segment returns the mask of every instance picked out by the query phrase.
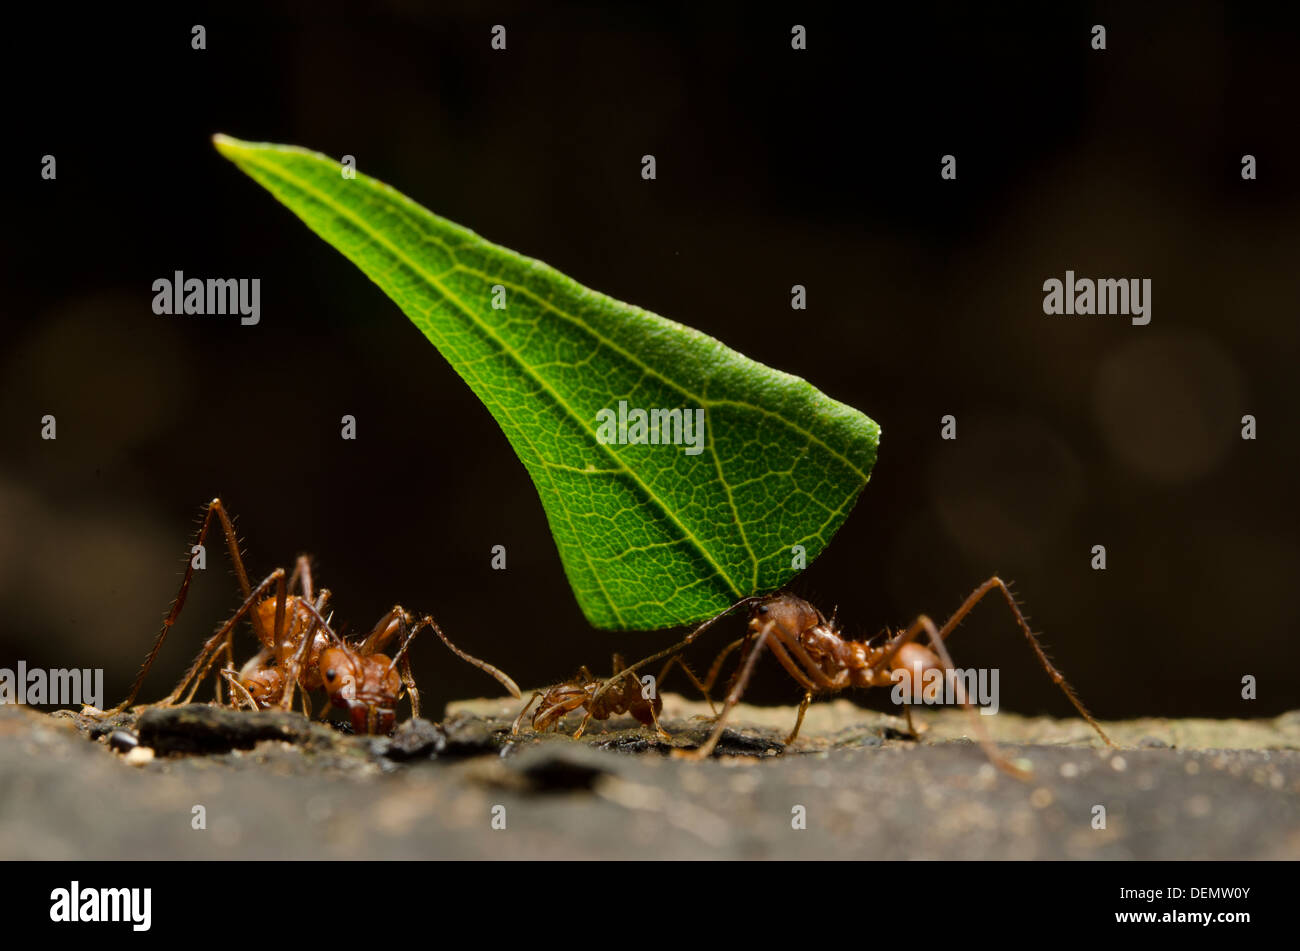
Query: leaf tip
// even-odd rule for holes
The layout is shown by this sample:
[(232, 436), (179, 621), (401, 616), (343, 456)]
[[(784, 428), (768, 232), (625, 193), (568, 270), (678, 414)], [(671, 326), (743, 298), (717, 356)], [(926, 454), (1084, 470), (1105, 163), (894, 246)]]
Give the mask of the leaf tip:
[(232, 158), (234, 154), (245, 149), (246, 144), (242, 141), (221, 133), (215, 133), (212, 137), (212, 141), (216, 149), (224, 156), (228, 158)]

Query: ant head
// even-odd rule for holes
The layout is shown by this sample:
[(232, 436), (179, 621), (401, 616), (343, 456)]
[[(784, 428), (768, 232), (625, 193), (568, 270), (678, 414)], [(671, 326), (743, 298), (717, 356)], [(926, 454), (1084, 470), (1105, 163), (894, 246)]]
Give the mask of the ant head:
[(259, 710), (268, 709), (281, 698), (284, 682), (283, 671), (277, 667), (268, 667), (252, 671), (248, 675), (240, 677), (240, 682), (254, 699), (257, 704)]
[(769, 624), (782, 629), (791, 635), (796, 635), (824, 621), (822, 615), (812, 604), (788, 592), (783, 592), (766, 597), (755, 604), (751, 610), (749, 625), (753, 633), (758, 633)]
[(362, 656), (344, 644), (321, 651), (319, 666), (323, 686), (334, 706), (347, 710), (354, 730), (358, 733), (389, 733), (394, 725), (396, 704), (401, 691), (401, 679), (388, 657), (381, 654)]

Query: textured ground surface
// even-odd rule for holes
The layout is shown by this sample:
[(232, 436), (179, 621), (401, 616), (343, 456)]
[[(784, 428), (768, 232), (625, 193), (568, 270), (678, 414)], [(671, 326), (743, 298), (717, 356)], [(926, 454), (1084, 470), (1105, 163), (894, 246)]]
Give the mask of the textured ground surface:
[[(739, 706), (717, 757), (705, 763), (673, 758), (665, 745), (627, 719), (601, 724), (579, 742), (562, 735), (508, 737), (518, 702), (476, 701), (452, 705), (441, 727), (422, 721), (406, 722), (392, 739), (350, 737), (294, 715), (237, 713), (196, 706), (121, 719), (156, 755), (112, 751), (109, 728), (69, 713), (46, 715), (0, 706), (0, 858), (427, 858), (432, 857), (701, 858), (1300, 858), (1300, 712), (1258, 721), (1147, 720), (1105, 724), (1121, 750), (1104, 750), (1081, 722), (999, 716), (984, 719), (1009, 756), (1031, 764), (1035, 779), (1025, 784), (991, 769), (980, 749), (961, 737), (967, 727), (960, 711), (926, 712), (924, 742), (902, 738), (900, 721), (837, 701), (812, 706), (800, 741), (787, 751), (779, 741), (793, 720), (792, 710)], [(664, 721), (677, 746), (690, 747), (705, 735), (704, 706), (667, 696)], [(195, 806), (203, 806), (206, 828), (195, 829)], [(1097, 807), (1105, 809), (1105, 829), (1093, 828)]]

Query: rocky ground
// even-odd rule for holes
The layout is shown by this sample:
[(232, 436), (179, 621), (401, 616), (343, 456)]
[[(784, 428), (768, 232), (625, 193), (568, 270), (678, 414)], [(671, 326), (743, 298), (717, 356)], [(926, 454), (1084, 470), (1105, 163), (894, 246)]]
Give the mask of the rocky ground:
[(1142, 720), (1103, 724), (1121, 749), (1105, 749), (1082, 721), (998, 716), (983, 719), (1007, 756), (1034, 771), (1032, 781), (1021, 782), (992, 769), (980, 748), (964, 738), (968, 724), (960, 710), (921, 712), (924, 740), (905, 738), (901, 721), (836, 700), (811, 706), (799, 742), (787, 749), (780, 742), (793, 720), (793, 710), (739, 706), (714, 758), (700, 763), (670, 756), (671, 747), (690, 748), (707, 734), (706, 707), (669, 694), (662, 719), (673, 740), (666, 743), (626, 718), (596, 725), (578, 742), (563, 734), (509, 736), (518, 701), (472, 701), (449, 706), (443, 724), (409, 720), (390, 738), (355, 737), (292, 714), (250, 714), (197, 705), (96, 721), (67, 710), (51, 715), (0, 706), (0, 857), (9, 859), (208, 858), (1263, 858), (1300, 858), (1300, 711), (1256, 721)]

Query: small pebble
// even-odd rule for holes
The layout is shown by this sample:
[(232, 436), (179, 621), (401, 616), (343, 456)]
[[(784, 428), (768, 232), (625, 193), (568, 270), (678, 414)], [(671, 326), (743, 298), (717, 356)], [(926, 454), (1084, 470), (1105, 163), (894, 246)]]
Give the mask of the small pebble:
[(1117, 772), (1123, 772), (1127, 767), (1126, 760), (1121, 756), (1116, 755), (1111, 758), (1111, 767)]
[(1044, 809), (1051, 805), (1054, 800), (1053, 792), (1048, 787), (1039, 787), (1032, 792), (1029, 800), (1032, 806), (1038, 809)]
[(124, 760), (127, 764), (138, 767), (146, 765), (153, 760), (155, 755), (154, 751), (151, 747), (141, 746), (135, 746), (124, 756)]
[(1064, 778), (1076, 778), (1079, 774), (1079, 768), (1077, 764), (1069, 762), (1061, 764), (1059, 771), (1060, 775)]

